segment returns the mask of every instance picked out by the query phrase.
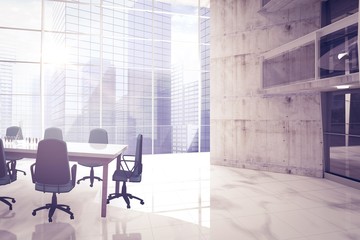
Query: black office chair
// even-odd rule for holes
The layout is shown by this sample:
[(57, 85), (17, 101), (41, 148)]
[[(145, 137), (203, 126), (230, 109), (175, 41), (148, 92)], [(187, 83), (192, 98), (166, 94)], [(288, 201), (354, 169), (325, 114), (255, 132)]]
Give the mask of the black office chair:
[(63, 140), (63, 136), (62, 131), (60, 128), (54, 127), (48, 127), (50, 128), (46, 128), (44, 132), (44, 139), (50, 139), (48, 138)]
[[(0, 141), (0, 185), (6, 185), (11, 183), (14, 181), (16, 181), (16, 172), (13, 172), (11, 169), (10, 162), (6, 163), (6, 159), (5, 156), (3, 142), (1, 138)], [(9, 210), (12, 210), (12, 203), (14, 203), (16, 202), (14, 198), (10, 197), (2, 196), (0, 196), (0, 201), (4, 203), (9, 206)], [(10, 201), (11, 199), (11, 203)]]
[(49, 208), (48, 217), (49, 222), (52, 222), (52, 217), (56, 209), (58, 209), (70, 214), (70, 220), (75, 218), (68, 205), (60, 204), (57, 203), (57, 197), (56, 193), (63, 193), (71, 191), (74, 187), (76, 182), (76, 169), (77, 165), (75, 163), (71, 168), (71, 174), (70, 169), (67, 148), (66, 144), (63, 140), (49, 138), (51, 139), (47, 139), (41, 140), (38, 145), (37, 155), (35, 163), (31, 165), (31, 174), (33, 183), (35, 183), (35, 190), (39, 191), (52, 193), (52, 202), (43, 206), (33, 210), (32, 215), (35, 216), (37, 211)]
[[(143, 137), (140, 133), (137, 137), (136, 151), (134, 155), (122, 155), (122, 159), (118, 158), (117, 161), (117, 168), (114, 173), (112, 179), (117, 182), (116, 187), (116, 192), (108, 195), (107, 202), (109, 204), (111, 200), (117, 198), (122, 197), (127, 204), (127, 208), (130, 208), (130, 199), (136, 199), (140, 201), (140, 204), (144, 204), (144, 200), (127, 192), (126, 182), (141, 182), (142, 172), (143, 167), (142, 164), (142, 141)], [(119, 182), (123, 182), (121, 194), (119, 191)]]
[[(17, 126), (11, 126), (6, 129), (6, 134), (5, 138), (6, 138), (11, 141), (19, 140), (23, 140), (23, 136), (21, 127)], [(17, 174), (17, 172), (22, 172), (25, 176), (26, 174), (26, 172), (22, 170), (16, 169), (16, 163), (17, 160), (21, 160), (23, 158), (11, 157), (7, 157), (6, 160), (9, 161), (10, 161), (12, 172), (13, 170), (14, 174)]]
[[(107, 131), (101, 128), (95, 128), (90, 131), (89, 139), (88, 142), (91, 143), (100, 143), (107, 144), (108, 142), (108, 136)], [(90, 175), (82, 178), (77, 181), (78, 185), (81, 181), (88, 179), (90, 180), (90, 187), (93, 187), (94, 179), (98, 179), (96, 180), (101, 181), (103, 180), (101, 178), (94, 175), (94, 167), (102, 166), (103, 165), (92, 163), (80, 163), (79, 161), (79, 164), (83, 166), (90, 167)]]

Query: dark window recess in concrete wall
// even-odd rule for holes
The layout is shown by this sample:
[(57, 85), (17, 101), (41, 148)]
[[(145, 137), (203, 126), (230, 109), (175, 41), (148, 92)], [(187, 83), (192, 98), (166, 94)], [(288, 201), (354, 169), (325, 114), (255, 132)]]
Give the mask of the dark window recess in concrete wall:
[(306, 45), (291, 51), (286, 52), (276, 57), (264, 60), (263, 65), (263, 88), (270, 87), (281, 85), (287, 85), (295, 82), (309, 80), (314, 79), (315, 75), (315, 47), (314, 43)]
[(262, 6), (264, 6), (269, 2), (272, 0), (262, 0)]
[(320, 39), (320, 77), (325, 78), (343, 75), (358, 72), (358, 57), (357, 38), (358, 26), (359, 25), (355, 24), (348, 27), (332, 33), (325, 36)]
[(328, 0), (326, 1), (322, 1), (321, 24), (322, 27), (326, 26), (332, 23), (344, 18), (357, 12), (358, 12), (359, 1), (357, 0)]

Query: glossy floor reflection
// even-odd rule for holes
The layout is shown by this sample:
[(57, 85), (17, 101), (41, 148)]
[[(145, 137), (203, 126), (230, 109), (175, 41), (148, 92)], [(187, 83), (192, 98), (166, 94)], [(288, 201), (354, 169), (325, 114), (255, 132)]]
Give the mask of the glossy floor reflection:
[(358, 212), (360, 205), (360, 191), (328, 180), (291, 175), (215, 166), (211, 166), (211, 239), (236, 239), (259, 240), (280, 240), (285, 239), (290, 240), (349, 240), (360, 239), (360, 216)]
[[(14, 196), (17, 201), (12, 212), (5, 205), (0, 203), (0, 240), (16, 240), (80, 239), (123, 240), (194, 240), (222, 240), (226, 239), (257, 240), (323, 240), (347, 240), (360, 239), (360, 215), (356, 213), (360, 206), (360, 191), (327, 180), (298, 176), (209, 165), (209, 152), (200, 154), (144, 155), (144, 173), (142, 183), (127, 184), (129, 192), (144, 199), (146, 205), (141, 205), (136, 201), (132, 203), (132, 209), (127, 209), (123, 199), (113, 200), (108, 207), (108, 218), (100, 218), (100, 182), (96, 182), (91, 189), (88, 182), (83, 182), (70, 192), (58, 195), (59, 202), (71, 205), (76, 219), (71, 220), (66, 213), (56, 212), (51, 223), (47, 223), (47, 212), (42, 212), (34, 216), (30, 215), (33, 209), (50, 201), (52, 195), (35, 191), (28, 170), (32, 160), (19, 160), (18, 168), (27, 170), (28, 176), (19, 175), (17, 183), (0, 187), (1, 195)], [(78, 166), (78, 178), (88, 174), (88, 168)], [(109, 193), (116, 185), (110, 181)], [(101, 168), (97, 168), (95, 174), (101, 174)], [(110, 167), (112, 172), (115, 167), (114, 162)]]
[[(19, 174), (17, 181), (9, 185), (0, 186), (0, 194), (15, 197), (17, 202), (13, 205), (13, 210), (9, 211), (5, 204), (0, 203), (0, 240), (48, 240), (52, 239), (61, 240), (87, 240), (91, 239), (112, 240), (132, 240), (193, 239), (200, 240), (209, 239), (210, 211), (210, 176), (209, 153), (201, 154), (151, 155), (143, 155), (143, 179), (141, 183), (128, 183), (128, 192), (145, 200), (145, 206), (135, 200), (131, 202), (131, 209), (127, 209), (123, 199), (112, 200), (107, 209), (107, 218), (100, 218), (100, 206), (101, 182), (95, 181), (93, 189), (89, 185), (89, 181), (82, 182), (69, 193), (58, 194), (58, 202), (70, 205), (76, 219), (70, 220), (69, 215), (59, 211), (55, 212), (52, 223), (47, 222), (47, 211), (39, 211), (36, 216), (32, 216), (32, 210), (51, 201), (51, 194), (35, 191), (30, 175), (30, 166), (34, 160), (26, 159), (18, 161), (17, 168), (27, 171), (27, 176)], [(115, 167), (115, 162), (110, 164), (108, 193), (113, 192), (116, 184), (110, 180)], [(78, 166), (77, 179), (89, 174), (89, 168)], [(102, 168), (95, 168), (95, 174), (101, 176)]]

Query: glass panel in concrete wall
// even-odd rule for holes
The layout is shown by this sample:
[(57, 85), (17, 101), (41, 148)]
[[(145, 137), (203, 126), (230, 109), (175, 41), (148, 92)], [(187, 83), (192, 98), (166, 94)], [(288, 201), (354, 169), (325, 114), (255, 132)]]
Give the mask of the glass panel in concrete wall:
[(337, 31), (332, 33), (325, 36), (320, 39), (320, 77), (325, 78), (337, 76), (358, 72), (358, 61), (357, 38), (357, 24), (348, 27)]
[(354, 90), (356, 91), (341, 93), (335, 93), (331, 94), (328, 112), (329, 110), (328, 128), (325, 135), (329, 153), (329, 164), (326, 168), (328, 172), (334, 174), (359, 181), (360, 179), (360, 112), (359, 108), (360, 100), (360, 90)]
[(307, 80), (314, 79), (315, 73), (315, 45), (312, 43), (307, 45), (303, 46), (291, 51), (289, 51), (275, 57), (269, 59), (265, 59), (263, 63), (263, 84), (265, 88), (274, 86), (291, 84), (295, 82)]
[(272, 0), (262, 0), (262, 6), (264, 6), (269, 2)]

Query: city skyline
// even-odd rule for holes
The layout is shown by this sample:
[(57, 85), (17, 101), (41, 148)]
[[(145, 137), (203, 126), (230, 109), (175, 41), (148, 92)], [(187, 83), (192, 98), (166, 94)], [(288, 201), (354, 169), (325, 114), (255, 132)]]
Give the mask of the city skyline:
[[(87, 141), (87, 136), (90, 129), (95, 126), (101, 126), (108, 129), (110, 138), (115, 142), (131, 142), (131, 136), (140, 131), (144, 133), (145, 138), (144, 145), (148, 144), (146, 153), (172, 153), (173, 129), (174, 118), (171, 114), (171, 102), (172, 74), (175, 61), (183, 65), (186, 84), (193, 82), (201, 85), (202, 73), (200, 59), (200, 50), (199, 40), (194, 42), (198, 35), (193, 33), (193, 40), (186, 42), (182, 39), (173, 40), (174, 36), (182, 36), (176, 32), (177, 24), (189, 14), (156, 14), (146, 11), (127, 10), (127, 14), (117, 14), (117, 9), (107, 13), (103, 12), (102, 19), (114, 19), (112, 25), (104, 22), (100, 33), (101, 39), (96, 34), (97, 28), (87, 28), (90, 32), (86, 34), (82, 32), (83, 26), (77, 25), (79, 33), (61, 34), (72, 31), (77, 27), (72, 22), (91, 22), (99, 20), (98, 9), (92, 9), (92, 5), (76, 5), (86, 10), (78, 9), (76, 11), (88, 11), (90, 18), (83, 20), (81, 15), (72, 16), (70, 10), (65, 11), (68, 15), (64, 17), (61, 7), (68, 4), (61, 2), (53, 2), (58, 5), (52, 13), (58, 12), (53, 19), (63, 19), (65, 23), (57, 20), (54, 32), (45, 33), (44, 39), (53, 39), (44, 45), (44, 50), (52, 49), (55, 43), (59, 46), (54, 53), (60, 53), (58, 60), (53, 53), (43, 53), (43, 61), (55, 61), (53, 65), (43, 63), (42, 68), (45, 86), (42, 92), (45, 110), (44, 117), (44, 127), (56, 125), (64, 130), (64, 135), (71, 141)], [(144, 20), (144, 14), (148, 14), (154, 21), (131, 26), (125, 16), (132, 16), (134, 21)], [(171, 4), (158, 3), (159, 12), (171, 12)], [(109, 91), (104, 89), (104, 84), (113, 81), (109, 88), (114, 90), (113, 99), (109, 99)], [(150, 81), (149, 89), (139, 95), (139, 85), (146, 86), (146, 81)], [(137, 56), (139, 52), (142, 59), (149, 59), (149, 62), (143, 61), (142, 65), (138, 65)], [(127, 23), (123, 25), (115, 24), (116, 16), (124, 17), (120, 20)], [(135, 5), (138, 9), (145, 8), (144, 1), (137, 1)], [(180, 124), (199, 127), (201, 123), (196, 124), (176, 121)], [(147, 41), (148, 35), (140, 36), (136, 34), (145, 33), (147, 29), (152, 29), (148, 34), (152, 37)], [(24, 135), (41, 135), (41, 133), (30, 133), (24, 129)], [(122, 38), (118, 38), (118, 32), (113, 29), (121, 29)], [(189, 50), (188, 59), (181, 49)], [(25, 122), (23, 127), (37, 124)], [(76, 4), (71, 4), (66, 7), (75, 9)], [(39, 90), (37, 102), (42, 102)], [(142, 32), (136, 30), (138, 26), (143, 26)], [(155, 15), (159, 17), (161, 24), (157, 23)], [(186, 22), (191, 25), (195, 17)], [(144, 82), (138, 77), (141, 71)], [(152, 48), (145, 48), (150, 41)], [(176, 58), (175, 51), (182, 52)], [(148, 111), (148, 105), (154, 110)], [(200, 115), (197, 120), (203, 122)], [(89, 87), (79, 85), (86, 83)], [(123, 105), (127, 100), (128, 107)], [(185, 38), (190, 36), (184, 32)], [(136, 111), (141, 115), (133, 115)], [(178, 29), (184, 29), (185, 24)], [(109, 39), (114, 43), (109, 45)], [(131, 104), (138, 105), (137, 109)], [(63, 61), (70, 61), (66, 65)], [(195, 21), (195, 26), (200, 23)], [(101, 43), (99, 48), (97, 41)], [(91, 102), (98, 106), (92, 106)], [(107, 29), (113, 28), (112, 32)], [(133, 100), (129, 98), (132, 94)], [(198, 145), (196, 150), (200, 151)], [(190, 32), (198, 27), (194, 27)], [(132, 89), (133, 93), (128, 92)], [(98, 94), (93, 92), (100, 91)], [(159, 31), (160, 35), (155, 32)], [(127, 116), (123, 115), (128, 112)]]

